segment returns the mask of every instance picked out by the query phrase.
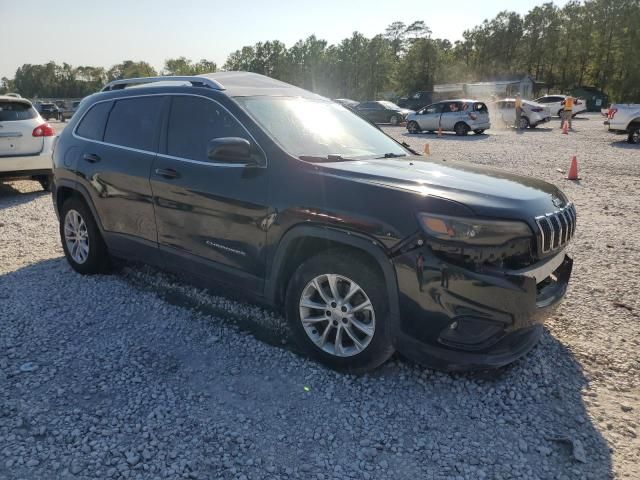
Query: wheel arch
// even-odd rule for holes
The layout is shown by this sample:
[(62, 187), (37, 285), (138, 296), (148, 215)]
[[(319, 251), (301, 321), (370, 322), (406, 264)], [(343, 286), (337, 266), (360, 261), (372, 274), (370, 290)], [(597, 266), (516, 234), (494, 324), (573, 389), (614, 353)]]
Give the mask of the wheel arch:
[(66, 200), (72, 197), (76, 197), (82, 199), (89, 209), (102, 235), (103, 231), (102, 223), (89, 194), (83, 186), (68, 180), (58, 180), (55, 185), (54, 200), (54, 204), (56, 211), (59, 217), (63, 205)]
[(629, 133), (631, 133), (632, 129), (637, 128), (635, 127), (640, 127), (640, 116), (631, 120), (628, 124), (626, 130)]
[(373, 239), (358, 233), (334, 228), (319, 226), (304, 225), (291, 228), (281, 239), (273, 257), (265, 288), (265, 295), (268, 301), (277, 307), (281, 307), (284, 303), (284, 297), (288, 283), (296, 268), (305, 260), (320, 252), (336, 248), (342, 248), (349, 249), (370, 259), (384, 278), (388, 296), (391, 316), (396, 321), (399, 316), (399, 305), (397, 281), (394, 267), (389, 257), (381, 244)]

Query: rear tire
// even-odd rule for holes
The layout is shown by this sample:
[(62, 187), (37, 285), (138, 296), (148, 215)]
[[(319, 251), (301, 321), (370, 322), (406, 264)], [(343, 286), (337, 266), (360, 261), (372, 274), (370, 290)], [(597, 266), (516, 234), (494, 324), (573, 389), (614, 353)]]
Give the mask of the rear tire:
[[(286, 316), (297, 344), (310, 356), (333, 369), (355, 373), (361, 373), (374, 369), (386, 361), (393, 353), (388, 296), (384, 279), (376, 269), (370, 266), (369, 259), (350, 250), (337, 249), (320, 253), (301, 264), (290, 279), (285, 298)], [(346, 293), (353, 288), (358, 290), (350, 296)], [(370, 306), (357, 310), (368, 302)]]
[(523, 116), (523, 117), (520, 118), (520, 125), (517, 127), (521, 130), (524, 130), (528, 128), (530, 125), (529, 119), (528, 118)]
[(399, 117), (396, 115), (392, 115), (389, 120), (390, 124), (394, 126), (397, 126), (400, 122)]
[(416, 121), (410, 121), (407, 125), (407, 129), (410, 133), (414, 134), (421, 133), (421, 129), (419, 125)]
[(637, 145), (640, 144), (640, 125), (636, 125), (631, 127), (628, 136), (627, 141), (628, 143)]
[(454, 131), (457, 136), (465, 136), (469, 133), (470, 129), (470, 128), (466, 123), (462, 122), (458, 122), (454, 127)]
[(78, 197), (72, 197), (64, 202), (60, 214), (60, 235), (63, 248), (66, 258), (73, 269), (82, 274), (91, 274), (104, 273), (108, 271), (110, 262), (107, 248), (101, 235), (95, 220), (84, 200)]

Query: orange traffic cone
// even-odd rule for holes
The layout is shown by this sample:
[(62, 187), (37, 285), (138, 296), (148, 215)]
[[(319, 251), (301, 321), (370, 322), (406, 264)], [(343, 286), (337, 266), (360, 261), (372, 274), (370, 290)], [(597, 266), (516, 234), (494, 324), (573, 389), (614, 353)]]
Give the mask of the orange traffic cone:
[(428, 143), (425, 143), (424, 148), (424, 154), (426, 155), (430, 155), (430, 147)]
[(562, 128), (562, 134), (567, 134), (569, 133), (568, 122), (566, 119), (563, 123)]
[(443, 135), (443, 132), (441, 127), (439, 127), (437, 132), (437, 136), (440, 137), (444, 136)]
[(578, 173), (577, 157), (573, 155), (569, 171), (567, 175), (566, 179), (571, 180), (579, 180)]

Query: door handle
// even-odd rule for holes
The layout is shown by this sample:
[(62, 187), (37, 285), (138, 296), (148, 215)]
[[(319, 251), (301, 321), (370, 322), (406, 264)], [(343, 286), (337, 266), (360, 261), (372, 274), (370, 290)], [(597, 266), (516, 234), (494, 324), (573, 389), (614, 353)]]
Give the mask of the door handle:
[(156, 174), (169, 179), (178, 178), (181, 176), (180, 175), (176, 170), (172, 169), (156, 169), (155, 172)]
[(83, 155), (83, 159), (86, 161), (90, 163), (96, 163), (100, 161), (101, 160), (100, 156), (90, 153), (88, 153)]

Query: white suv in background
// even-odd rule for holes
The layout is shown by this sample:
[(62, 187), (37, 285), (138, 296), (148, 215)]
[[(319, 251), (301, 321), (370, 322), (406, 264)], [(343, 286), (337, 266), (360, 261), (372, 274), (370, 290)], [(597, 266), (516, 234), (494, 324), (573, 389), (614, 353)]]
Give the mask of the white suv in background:
[[(563, 95), (546, 95), (534, 100), (534, 102), (542, 104), (549, 108), (550, 114), (560, 117), (563, 109), (564, 108), (562, 104), (567, 96)], [(585, 100), (577, 98), (576, 97), (572, 111), (572, 117), (574, 117), (587, 109)]]
[(0, 96), (0, 181), (27, 178), (39, 181), (44, 189), (48, 191), (51, 187), (52, 169), (52, 149), (56, 133), (51, 125), (46, 123), (28, 100), (12, 96)]
[[(534, 128), (541, 124), (551, 120), (551, 112), (547, 106), (531, 101), (522, 99), (522, 112), (519, 129)], [(515, 126), (516, 117), (515, 104), (515, 98), (504, 98), (490, 105), (490, 110), (492, 114), (501, 119), (504, 124)]]

